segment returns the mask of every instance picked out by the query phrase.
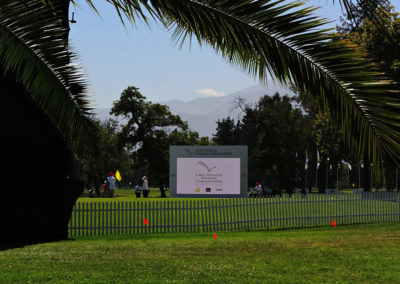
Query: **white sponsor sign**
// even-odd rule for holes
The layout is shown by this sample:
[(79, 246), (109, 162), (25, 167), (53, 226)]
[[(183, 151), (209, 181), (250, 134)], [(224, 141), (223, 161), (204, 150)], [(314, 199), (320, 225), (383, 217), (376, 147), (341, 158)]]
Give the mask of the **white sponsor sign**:
[(177, 194), (208, 194), (212, 195), (231, 194), (240, 194), (240, 158), (199, 158), (177, 158)]

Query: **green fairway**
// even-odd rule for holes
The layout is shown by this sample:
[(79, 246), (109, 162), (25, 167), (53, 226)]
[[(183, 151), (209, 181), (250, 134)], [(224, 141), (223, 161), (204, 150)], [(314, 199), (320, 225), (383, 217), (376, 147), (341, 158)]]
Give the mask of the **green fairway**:
[(0, 251), (0, 283), (400, 283), (400, 224), (396, 224), (382, 224), (330, 227), (290, 231), (217, 233), (217, 239), (213, 239), (213, 233), (95, 237), (89, 237), (72, 240), (34, 245)]
[[(136, 198), (134, 189), (117, 189), (115, 193), (115, 198), (99, 197), (98, 196), (92, 197), (88, 197), (90, 196), (86, 192), (79, 197), (78, 202), (100, 202), (112, 200), (119, 201), (128, 201), (139, 200), (143, 201), (146, 200), (161, 199), (161, 194), (159, 188), (151, 188), (149, 194), (149, 198), (143, 198), (143, 193), (141, 193), (141, 198)], [(166, 194), (168, 198), (169, 196), (169, 191), (166, 191)]]

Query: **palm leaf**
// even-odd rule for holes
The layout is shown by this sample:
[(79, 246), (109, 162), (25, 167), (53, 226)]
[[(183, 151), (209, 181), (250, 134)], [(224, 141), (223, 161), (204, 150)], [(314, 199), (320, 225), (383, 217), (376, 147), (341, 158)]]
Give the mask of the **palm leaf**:
[(32, 99), (52, 121), (68, 143), (72, 143), (76, 147), (75, 151), (85, 149), (87, 145), (93, 145), (93, 135), (96, 130), (90, 119), (91, 111), (86, 96), (86, 87), (83, 75), (79, 68), (74, 63), (76, 57), (69, 49), (66, 39), (66, 30), (60, 26), (60, 19), (56, 17), (54, 11), (37, 0), (27, 0), (23, 1), (13, 0), (1, 0), (0, 5), (0, 76), (6, 76), (14, 78), (15, 82), (22, 85)]
[[(301, 91), (306, 93), (332, 114), (333, 118), (341, 130), (343, 138), (349, 148), (357, 152), (360, 158), (369, 157), (378, 171), (384, 159), (391, 159), (398, 163), (400, 158), (399, 105), (399, 94), (394, 84), (377, 71), (375, 66), (353, 48), (328, 31), (320, 28), (326, 21), (313, 16), (313, 8), (301, 8), (303, 3), (265, 0), (256, 1), (246, 0), (150, 0), (151, 7), (146, 3), (143, 9), (147, 9), (153, 17), (157, 17), (170, 29), (174, 29), (174, 38), (184, 40), (193, 36), (201, 43), (207, 43), (230, 62), (239, 66), (249, 73), (265, 81), (270, 73), (278, 81), (288, 84), (292, 83)], [(110, 0), (127, 18), (132, 20), (143, 12), (139, 1), (127, 0)], [(135, 14), (125, 7), (136, 9)]]

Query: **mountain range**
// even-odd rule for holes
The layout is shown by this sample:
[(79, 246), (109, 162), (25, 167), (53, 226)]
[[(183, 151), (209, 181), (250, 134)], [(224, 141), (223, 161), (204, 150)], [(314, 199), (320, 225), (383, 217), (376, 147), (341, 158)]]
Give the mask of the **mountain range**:
[[(287, 88), (271, 83), (266, 86), (254, 86), (220, 97), (205, 97), (194, 99), (190, 101), (175, 100), (163, 101), (158, 103), (165, 105), (168, 105), (173, 114), (178, 114), (183, 120), (188, 122), (190, 129), (198, 132), (200, 136), (207, 136), (211, 138), (216, 131), (217, 121), (230, 116), (231, 118), (238, 119), (242, 114), (240, 109), (235, 107), (234, 99), (240, 98), (244, 99), (247, 104), (255, 104), (264, 94), (273, 95), (277, 92), (282, 95), (288, 94), (290, 97), (294, 93)], [(110, 109), (96, 109), (95, 113), (96, 113), (98, 119), (105, 120), (109, 118)]]

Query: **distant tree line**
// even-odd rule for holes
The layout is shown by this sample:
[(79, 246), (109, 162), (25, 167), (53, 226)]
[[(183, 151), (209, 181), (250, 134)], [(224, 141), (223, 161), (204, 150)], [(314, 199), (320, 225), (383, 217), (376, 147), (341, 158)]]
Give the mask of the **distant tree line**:
[[(120, 99), (114, 102), (111, 114), (125, 118), (126, 124), (113, 119), (96, 123), (99, 129), (98, 140), (98, 155), (79, 158), (87, 187), (98, 188), (108, 171), (120, 170), (123, 178), (119, 186), (133, 186), (140, 183), (143, 175), (149, 176), (152, 186), (160, 187), (161, 196), (165, 196), (165, 189), (169, 184), (169, 145), (247, 145), (249, 154), (248, 173), (250, 187), (257, 181), (268, 187), (284, 190), (291, 195), (296, 188), (310, 188), (317, 187), (319, 192), (325, 192), (325, 188), (362, 188), (366, 191), (371, 191), (371, 181), (376, 186), (394, 190), (395, 185), (393, 168), (384, 172), (385, 177), (377, 177), (372, 175), (367, 161), (360, 159), (345, 147), (338, 130), (334, 125), (329, 113), (320, 111), (316, 105), (300, 93), (293, 97), (281, 96), (277, 93), (272, 96), (265, 95), (254, 105), (250, 105), (242, 98), (237, 98), (235, 105), (242, 110), (242, 117), (236, 120), (230, 117), (218, 120), (216, 130), (211, 141), (206, 137), (200, 137), (197, 132), (189, 130), (187, 123), (182, 121), (178, 115), (173, 115), (167, 106), (147, 101), (136, 87), (129, 87), (122, 92)], [(340, 179), (337, 175), (339, 170), (341, 174)], [(349, 173), (345, 178), (342, 173)]]
[(248, 167), (249, 185), (253, 186), (257, 182), (274, 189), (282, 189), (291, 195), (296, 188), (310, 188), (317, 187), (319, 192), (324, 193), (325, 189), (340, 188), (362, 188), (366, 191), (371, 191), (371, 182), (378, 188), (384, 187), (388, 190), (395, 189), (396, 170), (394, 166), (383, 171), (383, 176), (377, 176), (371, 172), (371, 168), (367, 158), (361, 159), (344, 146), (339, 130), (335, 126), (328, 112), (321, 112), (315, 104), (299, 93), (295, 97), (281, 96), (277, 93), (272, 96), (265, 95), (254, 105), (248, 105), (243, 98), (237, 98), (235, 103), (243, 112), (242, 118), (234, 120), (231, 116), (217, 121), (217, 127), (212, 142), (218, 145), (248, 145), (249, 157)]

